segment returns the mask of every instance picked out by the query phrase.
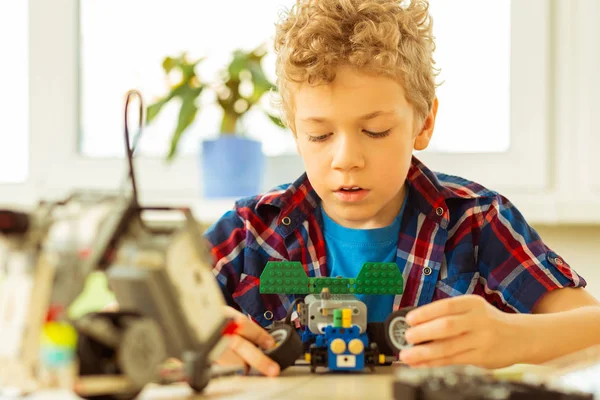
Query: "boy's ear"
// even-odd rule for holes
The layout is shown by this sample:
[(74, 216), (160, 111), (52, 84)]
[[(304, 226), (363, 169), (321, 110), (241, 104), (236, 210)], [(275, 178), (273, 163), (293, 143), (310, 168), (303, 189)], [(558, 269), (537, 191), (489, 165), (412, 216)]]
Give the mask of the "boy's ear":
[(414, 149), (419, 151), (427, 148), (433, 134), (437, 112), (438, 106), (438, 100), (436, 96), (432, 105), (432, 109), (425, 120), (421, 129), (418, 133), (414, 140)]

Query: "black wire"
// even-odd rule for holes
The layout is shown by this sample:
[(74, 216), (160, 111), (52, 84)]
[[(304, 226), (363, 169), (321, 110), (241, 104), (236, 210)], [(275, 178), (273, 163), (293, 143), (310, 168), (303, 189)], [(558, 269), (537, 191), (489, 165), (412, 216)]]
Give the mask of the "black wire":
[[(133, 193), (133, 201), (135, 206), (139, 207), (138, 196), (138, 192), (134, 169), (133, 162), (133, 154), (142, 133), (143, 125), (143, 114), (144, 110), (142, 94), (136, 90), (129, 90), (127, 94), (125, 106), (124, 123), (124, 130), (126, 154), (129, 167), (129, 176), (131, 181)], [(128, 124), (128, 113), (130, 101), (133, 96), (137, 96), (139, 100), (139, 111), (138, 132), (134, 139), (133, 144), (130, 144), (130, 138)]]
[(303, 301), (303, 298), (299, 297), (294, 300), (289, 308), (288, 308), (285, 320), (286, 325), (287, 324), (291, 324), (291, 316), (297, 304), (301, 301)]

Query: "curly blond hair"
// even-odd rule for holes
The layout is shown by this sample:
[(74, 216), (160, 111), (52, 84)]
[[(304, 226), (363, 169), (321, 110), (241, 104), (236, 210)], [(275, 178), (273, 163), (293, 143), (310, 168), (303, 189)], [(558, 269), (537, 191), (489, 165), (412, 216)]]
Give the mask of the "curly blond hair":
[(340, 66), (352, 66), (366, 73), (387, 76), (397, 80), (403, 87), (408, 101), (414, 108), (419, 126), (430, 112), (435, 96), (437, 70), (434, 66), (433, 53), (435, 46), (432, 30), (432, 20), (429, 14), (428, 0), (413, 0), (409, 2), (398, 0), (298, 0), (289, 11), (283, 13), (277, 26), (275, 40), (277, 83), (279, 90), (279, 104), (284, 122), (294, 131), (292, 101), (289, 83), (314, 85), (332, 82), (335, 77), (335, 70)]

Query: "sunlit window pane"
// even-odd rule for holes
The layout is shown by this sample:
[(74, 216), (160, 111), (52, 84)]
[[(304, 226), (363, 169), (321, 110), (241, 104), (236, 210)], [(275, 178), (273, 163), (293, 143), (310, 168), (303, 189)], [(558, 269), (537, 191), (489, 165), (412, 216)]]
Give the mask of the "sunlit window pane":
[(436, 44), (435, 60), (441, 71), (437, 81), (444, 83), (438, 88), (439, 107), (434, 135), (430, 146), (431, 150), (447, 152), (500, 152), (508, 150), (510, 137), (510, 0), (463, 0), (459, 2), (443, 0), (430, 0)]
[[(293, 0), (269, 0), (253, 1), (233, 0), (210, 2), (191, 0), (148, 1), (142, 0), (111, 0), (97, 1), (81, 0), (82, 133), (81, 148), (86, 156), (112, 156), (122, 154), (122, 111), (125, 92), (131, 88), (140, 88), (147, 102), (166, 93), (164, 72), (161, 67), (164, 57), (187, 52), (191, 58), (206, 57), (198, 67), (203, 80), (214, 80), (235, 49), (251, 50), (274, 37), (274, 26), (279, 10), (294, 4)], [(295, 151), (291, 133), (274, 126), (261, 111), (251, 111), (245, 122), (249, 136), (262, 140), (265, 154), (278, 154)], [(180, 147), (187, 153), (195, 153), (201, 138), (218, 136), (221, 114), (213, 97), (208, 94), (201, 99), (202, 110), (195, 122), (184, 135)], [(178, 104), (169, 104), (146, 132), (141, 145), (142, 152), (149, 155), (164, 155), (177, 120)], [(263, 66), (271, 81), (275, 81), (274, 54), (268, 54), (263, 60)], [(269, 106), (268, 96), (263, 96), (265, 106)]]
[(2, 0), (0, 4), (0, 44), (0, 172), (0, 183), (16, 183), (25, 181), (28, 175), (28, 63), (28, 12), (27, 1), (19, 0)]
[[(274, 24), (281, 9), (292, 5), (294, 0), (263, 0), (259, 1), (229, 0), (206, 2), (194, 0), (147, 1), (141, 0), (81, 0), (81, 129), (81, 149), (84, 155), (98, 157), (121, 155), (123, 151), (121, 142), (123, 95), (130, 88), (140, 88), (148, 102), (165, 93), (166, 85), (161, 63), (165, 56), (186, 52), (192, 57), (207, 57), (198, 70), (205, 79), (214, 79), (236, 48), (249, 50), (266, 41), (270, 42), (274, 34)], [(508, 149), (510, 136), (509, 127), (510, 1), (466, 0), (458, 3), (441, 0), (432, 0), (431, 8), (437, 40), (436, 60), (442, 72), (438, 79), (445, 82), (439, 89), (440, 105), (436, 130), (430, 149), (445, 152), (499, 152)], [(265, 153), (269, 155), (295, 153), (295, 148), (291, 134), (274, 126), (260, 111), (253, 111), (244, 122), (250, 136), (262, 140)], [(201, 138), (218, 136), (221, 114), (212, 96), (206, 94), (201, 100), (202, 111), (179, 145), (182, 153), (195, 154)], [(143, 154), (161, 156), (167, 152), (170, 136), (177, 122), (178, 104), (170, 104), (147, 131), (141, 146)], [(271, 52), (263, 61), (263, 66), (274, 83), (274, 56)], [(269, 103), (266, 95), (263, 103)]]

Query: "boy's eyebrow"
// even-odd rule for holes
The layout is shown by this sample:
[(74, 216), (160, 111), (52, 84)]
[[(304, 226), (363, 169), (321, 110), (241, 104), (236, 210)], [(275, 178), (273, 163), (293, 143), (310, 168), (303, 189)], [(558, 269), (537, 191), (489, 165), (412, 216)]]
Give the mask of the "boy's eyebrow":
[[(396, 114), (396, 111), (392, 110), (388, 111), (377, 111), (366, 114), (358, 118), (360, 120), (369, 120), (381, 115), (387, 115)], [(309, 118), (305, 118), (301, 119), (301, 121), (308, 122), (314, 122), (321, 123), (326, 122), (329, 120), (327, 118), (323, 117), (307, 117)]]

